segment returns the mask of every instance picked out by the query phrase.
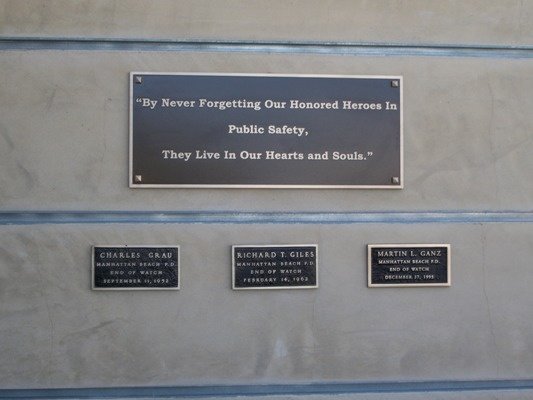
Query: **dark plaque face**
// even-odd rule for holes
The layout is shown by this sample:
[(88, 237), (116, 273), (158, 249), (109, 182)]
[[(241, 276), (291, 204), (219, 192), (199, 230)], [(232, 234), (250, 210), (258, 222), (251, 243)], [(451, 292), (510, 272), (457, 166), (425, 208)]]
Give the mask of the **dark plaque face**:
[(450, 286), (450, 244), (399, 244), (381, 245), (368, 245), (368, 287), (425, 286)]
[(245, 188), (387, 188), (401, 189), (403, 185), (402, 150), (402, 77), (332, 76), (162, 74), (136, 72), (130, 74), (130, 164), (129, 185), (133, 188), (182, 187)]
[(92, 259), (93, 281), (92, 289), (99, 290), (172, 289), (179, 290), (179, 246), (146, 246), (142, 247), (128, 246), (94, 246)]
[(245, 245), (232, 247), (233, 289), (284, 289), (318, 288), (317, 271), (317, 245), (286, 245), (276, 246)]

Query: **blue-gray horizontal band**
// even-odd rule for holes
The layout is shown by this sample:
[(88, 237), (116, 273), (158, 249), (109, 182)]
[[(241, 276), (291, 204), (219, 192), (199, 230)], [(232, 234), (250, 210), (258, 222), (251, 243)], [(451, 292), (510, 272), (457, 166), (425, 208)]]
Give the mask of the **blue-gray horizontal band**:
[(224, 211), (203, 212), (189, 211), (106, 211), (52, 212), (12, 211), (14, 212), (0, 212), (0, 225), (62, 224), (142, 223), (225, 224), (344, 224), (367, 223), (505, 223), (533, 223), (533, 211), (497, 212), (330, 212), (246, 212)]
[(0, 50), (39, 50), (124, 51), (219, 52), (279, 53), (296, 54), (300, 53), (334, 55), (371, 56), (423, 56), (456, 57), (515, 58), (533, 58), (533, 46), (491, 45), (462, 45), (386, 43), (325, 42), (262, 41), (171, 40), (142, 39), (78, 38), (26, 37), (0, 37)]
[(117, 398), (172, 398), (195, 397), (248, 396), (289, 395), (306, 395), (319, 394), (326, 395), (364, 393), (397, 393), (420, 392), (456, 392), (518, 390), (533, 390), (533, 380), (487, 380), (485, 381), (441, 381), (419, 382), (391, 382), (357, 383), (309, 384), (267, 385), (240, 385), (152, 387), (96, 388), (59, 389), (6, 389), (0, 390), (0, 399), (84, 399)]

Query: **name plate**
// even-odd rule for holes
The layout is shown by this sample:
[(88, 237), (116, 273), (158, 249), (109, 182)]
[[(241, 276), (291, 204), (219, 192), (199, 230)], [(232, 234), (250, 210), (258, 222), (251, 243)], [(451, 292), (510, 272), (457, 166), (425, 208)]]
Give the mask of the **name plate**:
[(179, 246), (93, 246), (92, 253), (92, 290), (158, 290), (179, 289), (180, 280), (179, 259)]
[(232, 278), (234, 290), (253, 289), (295, 289), (318, 288), (317, 267), (317, 245), (280, 245), (276, 246), (252, 245), (232, 246)]
[(377, 188), (401, 189), (403, 185), (402, 128), (402, 78), (398, 76), (336, 76), (233, 74), (200, 74), (131, 72), (130, 77), (130, 162), (129, 185), (133, 188)]
[(377, 244), (368, 246), (368, 287), (404, 287), (427, 286), (450, 286), (450, 244)]

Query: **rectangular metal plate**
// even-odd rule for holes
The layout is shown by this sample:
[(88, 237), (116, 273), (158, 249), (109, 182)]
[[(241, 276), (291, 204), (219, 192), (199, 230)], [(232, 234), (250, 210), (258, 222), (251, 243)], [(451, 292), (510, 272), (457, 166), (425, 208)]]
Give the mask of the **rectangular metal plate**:
[(133, 246), (118, 245), (114, 246), (92, 246), (92, 290), (178, 290), (180, 285), (179, 246)]
[(204, 74), (131, 72), (130, 77), (130, 162), (129, 185), (133, 188), (382, 188), (399, 189), (403, 188), (402, 76), (354, 76), (246, 74)]
[(318, 287), (318, 250), (317, 245), (234, 245), (232, 249), (232, 275), (233, 289), (237, 290), (250, 289), (302, 289)]
[(450, 286), (450, 244), (377, 244), (368, 246), (368, 287), (406, 287), (429, 286)]

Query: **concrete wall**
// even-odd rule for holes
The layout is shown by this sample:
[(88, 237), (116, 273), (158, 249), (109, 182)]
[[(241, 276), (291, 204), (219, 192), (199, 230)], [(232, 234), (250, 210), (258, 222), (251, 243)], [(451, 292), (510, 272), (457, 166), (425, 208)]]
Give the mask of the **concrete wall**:
[[(262, 211), (468, 210), (528, 209), (533, 195), (533, 185), (528, 183), (533, 167), (530, 110), (533, 109), (533, 79), (530, 60), (403, 57), (386, 58), (306, 55), (283, 55), (203, 53), (62, 51), (24, 52), (11, 51), (1, 54), (2, 109), (6, 110), (1, 122), (3, 158), (6, 165), (0, 179), (1, 209), (130, 210), (239, 210)], [(128, 127), (128, 72), (133, 71), (226, 72), (366, 74), (399, 74), (404, 76), (405, 191), (306, 191), (304, 203), (301, 191), (228, 190), (132, 190), (127, 187)]]
[[(238, 225), (117, 225), (5, 226), (2, 231), (2, 333), (0, 341), (4, 356), (0, 374), (12, 386), (107, 386), (230, 383), (284, 383), (332, 381), (509, 379), (530, 378), (533, 353), (531, 338), (533, 298), (530, 291), (533, 280), (528, 260), (533, 243), (530, 224), (472, 226), (467, 224), (423, 225)], [(90, 245), (97, 243), (129, 243), (180, 244), (182, 248), (182, 289), (178, 292), (90, 292)], [(290, 243), (295, 241), (320, 244), (320, 286), (318, 290), (237, 292), (230, 289), (230, 245), (237, 243)], [(399, 237), (403, 242), (449, 242), (452, 247), (452, 288), (366, 289), (366, 243), (397, 242)]]
[[(517, 1), (466, 2), (378, 1), (211, 2), (205, 1), (5, 1), (0, 1), (0, 177), (0, 317), (0, 388), (33, 388), (387, 381), (529, 380), (533, 375), (533, 268), (533, 231), (531, 209), (533, 194), (533, 57), (531, 52), (533, 3)], [(128, 189), (128, 75), (130, 71), (383, 75), (404, 75), (405, 188), (401, 190), (362, 190)], [(182, 282), (180, 292), (94, 292), (90, 290), (90, 249), (93, 244), (180, 244), (182, 252)], [(234, 244), (279, 244), (315, 242), (319, 246), (320, 286), (317, 290), (237, 292), (230, 290), (230, 247)], [(366, 245), (370, 243), (433, 243), (451, 243), (453, 284), (450, 288), (372, 289), (366, 288)], [(161, 40), (234, 41), (232, 51), (195, 51), (188, 47), (171, 51), (146, 51), (113, 39), (150, 39), (155, 49)], [(422, 54), (387, 56), (400, 46), (374, 47), (376, 55), (340, 54), (329, 43), (361, 42), (407, 44)], [(102, 223), (101, 211), (154, 212), (138, 224)], [(57, 224), (32, 212), (90, 211), (70, 224)], [(66, 38), (66, 49), (25, 49), (29, 38)], [(187, 212), (189, 223), (154, 224), (159, 211)], [(341, 223), (346, 214), (380, 212), (381, 223)], [(308, 213), (306, 223), (271, 224), (279, 212)], [(291, 52), (291, 44), (315, 40), (321, 53)], [(68, 39), (97, 38), (90, 49), (68, 49)], [(205, 211), (231, 211), (215, 223), (200, 224)], [(264, 223), (234, 224), (245, 211), (263, 218)], [(266, 53), (249, 41), (278, 41), (278, 50)], [(448, 211), (456, 215), (456, 223), (424, 223), (431, 214), (445, 222)], [(442, 44), (458, 53), (449, 57), (431, 56)], [(323, 212), (339, 212), (336, 223), (323, 223)], [(410, 223), (394, 223), (406, 211), (415, 213)], [(14, 211), (24, 217), (12, 226), (7, 212)], [(499, 45), (494, 56), (478, 46)], [(506, 210), (515, 222), (505, 222), (498, 214)], [(460, 49), (468, 47), (471, 56), (465, 57)]]
[(141, 0), (80, 0), (75, 2), (67, 0), (3, 0), (1, 5), (0, 32), (3, 36), (88, 37), (229, 40), (275, 40), (398, 43), (423, 44), (421, 43), (508, 45), (530, 45), (533, 38), (530, 21), (533, 15), (533, 8), (530, 2), (517, 0), (487, 1), (470, 1), (452, 0), (439, 2), (419, 0), (399, 0), (392, 2), (385, 0), (290, 1), (276, 0), (230, 0), (220, 4), (214, 0), (184, 1), (162, 0), (147, 3)]

